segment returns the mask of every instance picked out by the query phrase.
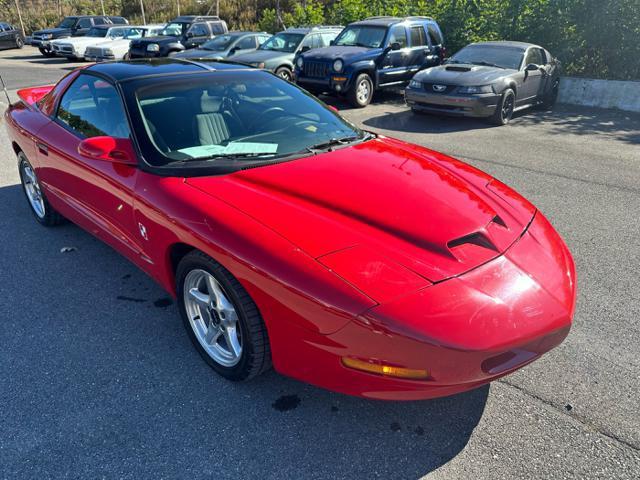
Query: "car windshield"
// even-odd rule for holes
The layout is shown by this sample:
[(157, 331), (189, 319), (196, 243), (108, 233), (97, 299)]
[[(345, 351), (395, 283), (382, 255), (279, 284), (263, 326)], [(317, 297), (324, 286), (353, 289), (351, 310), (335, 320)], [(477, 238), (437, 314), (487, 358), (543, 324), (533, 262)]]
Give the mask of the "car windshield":
[(125, 30), (124, 39), (138, 39), (142, 37), (143, 35), (143, 29), (142, 29), (134, 27), (133, 28), (129, 28)]
[(304, 38), (303, 34), (286, 33), (282, 32), (269, 38), (265, 43), (261, 45), (260, 50), (269, 50), (290, 53), (295, 52), (298, 46)]
[(237, 37), (232, 35), (219, 35), (213, 39), (204, 43), (200, 48), (207, 50), (216, 51), (223, 51), (227, 49), (230, 45)]
[(107, 35), (108, 30), (103, 28), (91, 28), (88, 32), (86, 36), (89, 37), (106, 37)]
[(355, 25), (346, 27), (335, 40), (334, 45), (345, 46), (357, 46), (369, 48), (380, 48), (383, 44), (387, 28), (374, 26), (361, 26)]
[(77, 18), (75, 17), (66, 17), (58, 24), (58, 28), (71, 28), (75, 25)]
[(290, 155), (309, 155), (323, 149), (363, 141), (367, 136), (313, 97), (294, 85), (265, 72), (256, 70), (202, 73), (127, 82), (125, 87), (130, 111), (135, 111), (141, 121), (133, 121), (143, 149), (148, 148), (145, 158), (152, 165), (189, 166), (206, 164), (216, 166), (245, 164), (252, 161), (267, 162)]
[(161, 36), (181, 36), (186, 28), (186, 24), (180, 23), (176, 23), (172, 22), (167, 24), (160, 33)]
[(523, 56), (523, 50), (518, 48), (505, 46), (477, 45), (471, 45), (462, 49), (450, 58), (446, 63), (462, 63), (482, 65), (511, 69), (519, 69)]
[(113, 28), (109, 29), (108, 34), (109, 37), (114, 39), (123, 38), (128, 32), (132, 30), (133, 29), (127, 28), (119, 27), (117, 28)]

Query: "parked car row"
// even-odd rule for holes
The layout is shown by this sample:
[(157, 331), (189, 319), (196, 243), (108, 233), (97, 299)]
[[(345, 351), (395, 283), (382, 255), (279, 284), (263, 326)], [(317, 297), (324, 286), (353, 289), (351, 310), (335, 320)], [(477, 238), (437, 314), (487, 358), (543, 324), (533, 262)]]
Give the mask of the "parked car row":
[[(272, 71), (281, 78), (296, 83), (313, 94), (333, 94), (345, 99), (354, 107), (362, 108), (369, 104), (378, 90), (404, 88), (406, 103), (414, 113), (430, 113), (485, 118), (498, 125), (507, 124), (515, 111), (537, 105), (552, 106), (558, 96), (560, 64), (546, 49), (533, 44), (518, 42), (486, 42), (469, 45), (448, 59), (443, 32), (434, 18), (422, 16), (398, 17), (372, 17), (343, 26), (327, 25), (290, 28), (272, 35), (265, 32), (239, 31), (230, 33), (225, 21), (216, 16), (190, 16), (178, 16), (165, 25), (132, 26), (122, 17), (92, 16), (67, 17), (55, 28), (34, 32), (31, 41), (45, 56), (58, 55), (74, 60), (100, 61), (174, 56), (178, 58), (229, 60)], [(21, 36), (10, 32), (8, 43), (20, 44)]]

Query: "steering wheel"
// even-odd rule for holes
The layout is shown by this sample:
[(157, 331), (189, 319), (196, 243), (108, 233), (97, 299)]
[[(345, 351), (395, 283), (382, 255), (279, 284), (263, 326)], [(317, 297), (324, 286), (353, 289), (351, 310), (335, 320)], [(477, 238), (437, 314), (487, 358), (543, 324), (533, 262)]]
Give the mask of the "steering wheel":
[(251, 131), (255, 131), (255, 127), (259, 125), (264, 118), (273, 113), (277, 111), (280, 115), (285, 114), (284, 108), (279, 107), (276, 106), (268, 108), (258, 115), (256, 119), (251, 123), (249, 130)]

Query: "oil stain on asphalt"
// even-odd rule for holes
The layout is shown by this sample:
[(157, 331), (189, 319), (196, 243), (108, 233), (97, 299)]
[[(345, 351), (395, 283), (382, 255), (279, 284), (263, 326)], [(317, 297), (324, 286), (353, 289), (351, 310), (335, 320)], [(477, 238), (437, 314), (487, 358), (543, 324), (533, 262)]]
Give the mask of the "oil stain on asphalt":
[(281, 412), (292, 410), (298, 407), (300, 403), (300, 398), (296, 394), (292, 395), (284, 395), (278, 398), (272, 405), (273, 408)]

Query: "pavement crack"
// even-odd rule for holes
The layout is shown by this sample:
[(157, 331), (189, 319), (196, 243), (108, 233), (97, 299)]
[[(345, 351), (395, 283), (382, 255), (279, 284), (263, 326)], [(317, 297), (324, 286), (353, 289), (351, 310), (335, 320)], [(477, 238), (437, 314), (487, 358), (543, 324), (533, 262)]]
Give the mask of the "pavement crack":
[(499, 383), (505, 385), (514, 389), (529, 397), (533, 398), (546, 406), (551, 408), (557, 412), (572, 419), (587, 428), (618, 443), (623, 446), (635, 451), (636, 452), (640, 452), (640, 446), (634, 444), (622, 438), (616, 434), (594, 424), (582, 416), (567, 413), (574, 410), (572, 408), (568, 410), (563, 406), (559, 406), (548, 400), (539, 396), (533, 392), (526, 389), (518, 385), (511, 383), (503, 378), (496, 381)]

